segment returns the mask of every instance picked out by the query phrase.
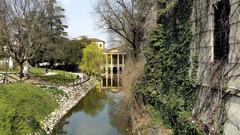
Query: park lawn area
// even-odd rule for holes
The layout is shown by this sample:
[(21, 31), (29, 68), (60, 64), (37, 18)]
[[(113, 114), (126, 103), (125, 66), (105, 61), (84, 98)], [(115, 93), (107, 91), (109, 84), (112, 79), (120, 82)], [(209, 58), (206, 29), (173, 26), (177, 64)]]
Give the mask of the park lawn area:
[[(46, 76), (45, 73), (45, 69), (43, 68), (39, 68), (31, 67), (29, 71), (31, 75), (37, 76), (43, 81), (48, 82), (52, 84), (68, 84), (74, 81), (72, 80), (77, 78), (77, 76), (73, 74), (72, 74), (69, 72), (64, 71), (60, 70), (53, 70), (53, 73), (56, 73), (56, 75), (52, 75)], [(51, 71), (49, 68), (49, 73), (51, 73)]]
[[(10, 73), (18, 73), (20, 71), (17, 69), (12, 69), (10, 70), (9, 68), (7, 72)], [(0, 69), (0, 72), (5, 73), (7, 71), (4, 69)]]
[[(53, 73), (55, 73), (60, 76), (62, 76), (66, 78), (71, 79), (71, 77), (76, 77), (76, 75), (72, 74), (69, 72), (68, 72), (61, 70), (53, 70)], [(39, 68), (31, 67), (29, 71), (31, 73), (29, 74), (38, 75), (44, 75), (45, 73), (45, 68)], [(51, 72), (50, 68), (49, 70), (48, 70), (50, 74)]]
[(33, 131), (39, 131), (39, 121), (41, 121), (42, 120), (57, 108), (58, 108), (58, 104), (55, 98), (48, 92), (39, 87), (30, 84), (22, 83), (17, 83), (15, 84), (4, 85), (0, 85), (0, 135), (26, 135), (32, 132)]

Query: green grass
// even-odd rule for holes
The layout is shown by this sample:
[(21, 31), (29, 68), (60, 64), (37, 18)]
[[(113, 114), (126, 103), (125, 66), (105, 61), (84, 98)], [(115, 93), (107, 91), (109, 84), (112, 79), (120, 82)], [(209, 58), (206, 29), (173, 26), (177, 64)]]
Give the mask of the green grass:
[[(45, 82), (47, 82), (51, 84), (58, 84), (65, 85), (70, 83), (74, 81), (72, 80), (77, 78), (78, 77), (74, 74), (72, 74), (69, 72), (64, 71), (60, 70), (53, 70), (53, 73), (56, 73), (56, 75), (46, 76), (45, 73), (45, 68), (39, 68), (31, 67), (29, 70), (29, 74), (36, 77), (41, 78), (39, 79)], [(18, 73), (18, 71), (16, 70), (11, 70), (11, 71), (9, 70), (8, 72), (13, 72)], [(0, 72), (5, 72), (5, 71), (0, 69)], [(51, 71), (49, 68), (49, 73), (51, 73)]]
[(58, 107), (58, 105), (55, 98), (52, 97), (49, 92), (38, 87), (30, 84), (20, 83), (15, 83), (17, 84), (4, 85), (0, 85), (0, 135), (26, 135), (39, 128), (39, 121), (43, 120), (43, 119)]
[[(74, 81), (72, 80), (77, 78), (77, 76), (68, 72), (60, 70), (53, 70), (54, 73), (56, 73), (56, 75), (49, 76), (45, 76), (45, 69), (43, 68), (36, 68), (32, 67), (30, 70), (30, 74), (36, 76), (37, 76), (43, 81), (53, 84), (68, 84), (72, 82), (72, 81)], [(51, 72), (50, 69), (49, 72)]]
[[(29, 74), (38, 75), (45, 75), (45, 68), (39, 68), (31, 67), (29, 71), (31, 73)], [(63, 76), (68, 79), (71, 79), (71, 77), (76, 77), (76, 75), (72, 74), (71, 74), (68, 72), (60, 70), (53, 70), (53, 72), (60, 76)], [(49, 70), (48, 70), (50, 74), (51, 72), (50, 68)]]
[(47, 82), (51, 84), (64, 85), (68, 84), (74, 81), (71, 79), (66, 78), (63, 76), (58, 75), (54, 75), (52, 76), (41, 76), (39, 77), (42, 81)]
[(43, 86), (39, 86), (42, 88), (45, 90), (46, 90), (51, 93), (51, 95), (58, 99), (60, 99), (62, 97), (68, 97), (68, 96), (64, 91), (59, 89), (56, 87), (51, 87)]
[[(17, 69), (11, 69), (10, 71), (10, 68), (7, 72), (10, 73), (18, 73), (20, 71)], [(4, 73), (7, 71), (5, 69), (0, 69), (0, 72)]]
[[(15, 62), (13, 68), (14, 69), (8, 69), (8, 72), (18, 73), (19, 71), (19, 67)], [(0, 72), (5, 72), (6, 71), (6, 67), (4, 63), (3, 65), (0, 65)]]

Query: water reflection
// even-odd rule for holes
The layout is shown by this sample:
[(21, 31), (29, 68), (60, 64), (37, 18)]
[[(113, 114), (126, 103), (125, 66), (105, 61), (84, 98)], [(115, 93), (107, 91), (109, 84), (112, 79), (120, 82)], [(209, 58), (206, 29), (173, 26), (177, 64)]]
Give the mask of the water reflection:
[[(77, 107), (79, 107), (81, 111), (88, 115), (93, 117), (95, 116), (104, 109), (105, 105), (107, 101), (104, 99), (107, 99), (107, 96), (105, 92), (101, 91), (100, 91), (94, 90), (96, 91), (91, 91), (87, 97), (79, 104), (78, 105)], [(76, 110), (77, 112), (80, 110)]]
[(103, 89), (108, 88), (118, 88), (122, 87), (121, 81), (120, 74), (106, 74), (102, 76), (101, 82), (101, 86)]
[[(71, 110), (71, 111), (60, 123), (56, 128), (55, 133), (53, 134), (60, 135), (127, 135), (128, 133), (127, 129), (128, 127), (128, 123), (123, 119), (119, 117), (121, 102), (121, 93), (113, 93), (108, 91), (96, 89), (94, 89), (75, 107)], [(123, 120), (125, 121), (120, 121)]]

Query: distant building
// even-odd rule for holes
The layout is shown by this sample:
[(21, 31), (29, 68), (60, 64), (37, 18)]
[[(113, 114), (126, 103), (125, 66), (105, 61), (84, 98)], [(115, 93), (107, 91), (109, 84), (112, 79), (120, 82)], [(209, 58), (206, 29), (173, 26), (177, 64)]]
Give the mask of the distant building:
[(81, 36), (74, 39), (77, 40), (81, 40), (85, 39), (90, 41), (96, 43), (100, 48), (105, 49), (105, 41), (95, 38), (90, 38), (86, 36)]
[(105, 74), (103, 74), (103, 78), (101, 82), (101, 86), (104, 88), (105, 87), (121, 87), (121, 82), (120, 75), (121, 73), (124, 69), (125, 65), (126, 53), (121, 51), (121, 49), (115, 48), (111, 48), (113, 49), (105, 50), (104, 54), (105, 56), (105, 67), (103, 67)]
[(88, 38), (89, 40), (97, 44), (100, 48), (105, 49), (105, 41), (95, 38)]
[(112, 74), (110, 73), (116, 74), (121, 73), (123, 71), (125, 64), (125, 58), (126, 53), (121, 51), (121, 50), (117, 48), (113, 48), (108, 50), (107, 51), (106, 49), (104, 53), (106, 61), (106, 64), (104, 70), (105, 68), (105, 74)]
[(124, 52), (119, 48), (113, 47), (115, 48), (107, 49), (105, 47), (105, 42), (102, 40), (95, 38), (87, 38), (91, 41), (95, 43), (101, 48), (105, 51), (104, 52), (105, 65), (102, 66), (102, 69), (105, 71), (103, 75), (102, 73), (102, 77), (101, 84), (102, 88), (116, 88), (121, 87), (121, 82), (120, 75), (123, 70), (124, 70), (126, 58), (126, 52)]

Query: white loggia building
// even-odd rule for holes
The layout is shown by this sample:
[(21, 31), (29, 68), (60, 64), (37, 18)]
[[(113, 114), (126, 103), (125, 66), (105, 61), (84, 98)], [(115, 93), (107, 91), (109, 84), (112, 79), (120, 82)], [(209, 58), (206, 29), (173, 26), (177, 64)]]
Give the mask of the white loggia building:
[(116, 48), (111, 48), (113, 49), (106, 50), (104, 54), (105, 54), (105, 58), (106, 62), (104, 69), (105, 73), (101, 82), (102, 83), (102, 87), (121, 87), (121, 80), (120, 75), (121, 73), (124, 69), (125, 65), (126, 53), (121, 51), (120, 49)]
[(105, 62), (106, 64), (102, 67), (105, 72), (102, 76), (101, 84), (102, 88), (116, 88), (121, 87), (121, 80), (120, 75), (123, 70), (124, 70), (126, 58), (126, 53), (124, 52), (120, 49), (115, 47), (110, 49), (106, 49), (105, 46), (105, 42), (101, 40), (94, 38), (88, 38), (93, 42), (95, 42), (98, 46), (104, 50), (104, 56)]

